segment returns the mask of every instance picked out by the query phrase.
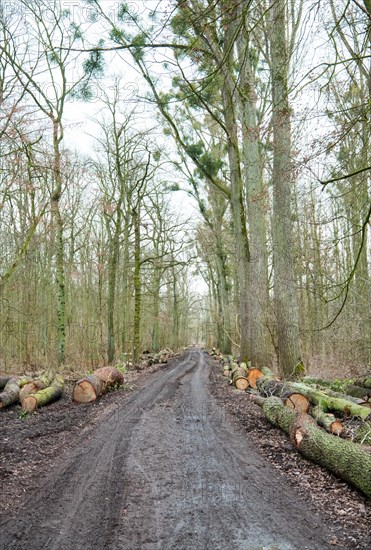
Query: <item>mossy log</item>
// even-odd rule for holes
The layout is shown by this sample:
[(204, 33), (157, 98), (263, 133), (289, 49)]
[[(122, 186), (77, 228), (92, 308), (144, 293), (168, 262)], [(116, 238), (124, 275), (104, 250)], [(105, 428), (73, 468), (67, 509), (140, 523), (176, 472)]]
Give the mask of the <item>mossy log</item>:
[(338, 436), (342, 435), (344, 433), (345, 429), (343, 425), (332, 413), (328, 413), (324, 411), (321, 407), (317, 406), (312, 408), (311, 414), (318, 424), (327, 430), (328, 432)]
[(361, 386), (367, 389), (371, 390), (371, 375), (366, 375), (368, 376), (365, 376), (353, 379), (354, 384)]
[(263, 377), (265, 376), (269, 378), (276, 379), (278, 380), (272, 371), (268, 367), (256, 368), (253, 367), (248, 370), (248, 374), (247, 376), (249, 383), (250, 387), (254, 388), (254, 390), (257, 386), (256, 384), (258, 379)]
[(233, 375), (232, 380), (235, 387), (240, 390), (245, 390), (247, 389), (249, 385), (246, 374), (246, 369), (238, 367), (238, 368), (233, 371)]
[[(303, 383), (311, 385), (319, 386), (322, 388), (328, 388), (333, 391), (338, 392), (343, 395), (361, 399), (366, 402), (371, 394), (371, 388), (367, 387), (367, 383), (371, 381), (366, 378), (360, 379), (338, 380), (331, 380), (312, 377), (307, 376), (303, 378)], [(366, 386), (362, 385), (366, 382)]]
[(55, 375), (50, 373), (46, 373), (40, 377), (29, 382), (22, 387), (19, 393), (19, 399), (22, 405), (24, 399), (29, 395), (34, 394), (43, 389), (51, 385)]
[(293, 409), (299, 412), (308, 412), (310, 407), (310, 402), (307, 396), (295, 389), (292, 383), (284, 383), (268, 377), (257, 379), (257, 386), (260, 393), (267, 397), (272, 396), (279, 397), (283, 402), (285, 406)]
[(235, 362), (232, 362), (231, 365), (231, 373), (233, 377), (234, 372), (239, 368), (239, 364)]
[(11, 376), (7, 375), (0, 375), (0, 390), (4, 389), (8, 381), (10, 380)]
[(312, 404), (319, 405), (326, 412), (331, 411), (338, 412), (346, 416), (354, 416), (366, 420), (371, 419), (371, 412), (369, 408), (355, 403), (349, 400), (329, 396), (324, 392), (313, 388), (303, 383), (292, 383), (291, 388), (306, 396)]
[(352, 383), (351, 383), (344, 385), (344, 390), (343, 390), (345, 394), (350, 396), (362, 399), (366, 401), (367, 401), (371, 394), (371, 389), (365, 388)]
[(356, 487), (371, 499), (371, 485), (370, 481), (371, 461), (370, 448), (336, 437), (324, 431), (318, 427), (314, 419), (305, 413), (298, 413), (285, 407), (280, 399), (276, 397), (269, 397), (264, 402), (262, 407), (266, 417), (271, 424), (281, 429), (290, 435), (291, 440), (297, 449), (308, 459), (327, 469)]
[(62, 375), (56, 375), (53, 380), (50, 386), (40, 390), (35, 393), (25, 396), (22, 402), (22, 408), (24, 411), (33, 412), (38, 408), (54, 401), (60, 398), (63, 392), (64, 382)]
[(121, 372), (116, 367), (103, 367), (98, 369), (92, 374), (87, 376), (76, 382), (73, 389), (73, 400), (79, 403), (89, 403), (95, 401), (98, 396), (106, 392), (111, 388), (115, 386), (122, 385), (124, 382), (124, 378)]
[(337, 391), (332, 390), (329, 388), (327, 388), (323, 390), (328, 396), (350, 401), (359, 405), (364, 404), (365, 402), (364, 398), (359, 398), (344, 394)]
[(32, 380), (29, 376), (22, 376), (20, 377), (13, 377), (9, 379), (4, 388), (4, 391), (0, 395), (0, 409), (7, 407), (15, 403), (19, 400), (19, 393), (21, 388), (26, 384)]

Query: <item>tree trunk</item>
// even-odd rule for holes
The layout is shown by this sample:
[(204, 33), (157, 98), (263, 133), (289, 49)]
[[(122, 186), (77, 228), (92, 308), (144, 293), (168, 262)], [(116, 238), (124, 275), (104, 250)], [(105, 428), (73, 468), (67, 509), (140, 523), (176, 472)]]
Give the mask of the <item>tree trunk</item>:
[(115, 356), (115, 337), (114, 320), (116, 296), (116, 286), (117, 270), (119, 258), (120, 239), (121, 227), (121, 201), (119, 201), (117, 205), (117, 218), (115, 221), (115, 226), (114, 233), (110, 245), (108, 269), (108, 288), (107, 311), (107, 349), (108, 363), (113, 363)]
[[(250, 252), (249, 273), (250, 287), (248, 295), (248, 303), (250, 322), (250, 354), (249, 358), (254, 366), (258, 368), (271, 364), (271, 355), (269, 347), (268, 321), (267, 317), (269, 309), (268, 282), (268, 261), (266, 221), (267, 211), (267, 190), (263, 182), (261, 152), (259, 146), (260, 137), (257, 116), (257, 99), (254, 70), (251, 65), (249, 48), (245, 33), (245, 27), (240, 32), (237, 42), (240, 72), (240, 84), (239, 88), (241, 100), (241, 118), (243, 141), (243, 154), (244, 174), (247, 202), (247, 207), (249, 226)], [(243, 12), (246, 8), (240, 4)], [(246, 17), (242, 12), (239, 17)]]
[(33, 394), (28, 395), (22, 399), (22, 409), (25, 411), (32, 412), (36, 410), (36, 408), (43, 406), (56, 400), (60, 398), (63, 392), (64, 382), (63, 377), (59, 375), (56, 375), (51, 385)]
[(297, 283), (295, 273), (293, 252), (292, 193), (294, 189), (294, 181), (292, 161), (291, 132), (291, 119), (288, 92), (288, 82), (289, 58), (286, 40), (286, 33), (287, 25), (285, 12), (286, 4), (285, 0), (271, 0), (270, 10), (271, 14), (271, 30), (270, 43), (273, 113), (272, 117), (273, 129), (273, 218), (272, 222), (273, 240), (274, 294), (275, 314), (277, 318), (279, 358), (279, 371), (282, 378), (286, 379), (292, 377), (296, 366), (301, 360), (299, 340), (298, 304), (296, 290)]
[(232, 219), (236, 250), (240, 324), (241, 339), (240, 346), (240, 355), (242, 360), (248, 360), (250, 356), (250, 317), (248, 309), (249, 281), (249, 268), (250, 254), (246, 223), (246, 218), (243, 193), (243, 185), (237, 123), (236, 103), (235, 84), (232, 77), (234, 61), (233, 54), (233, 46), (236, 36), (236, 19), (232, 18), (231, 10), (225, 5), (226, 19), (224, 23), (226, 27), (224, 49), (225, 82), (222, 88), (222, 96), (225, 126), (227, 133), (227, 150), (229, 165), (231, 188), (231, 195), (230, 200), (232, 215)]
[(308, 459), (327, 469), (359, 489), (371, 499), (371, 487), (369, 475), (371, 470), (371, 456), (369, 448), (334, 436), (325, 432), (318, 427), (314, 419), (306, 414), (299, 414), (285, 407), (280, 399), (273, 397), (264, 400), (263, 410), (266, 417), (273, 426), (278, 427), (290, 435), (291, 441), (300, 452)]
[(106, 392), (111, 388), (117, 385), (122, 385), (124, 382), (124, 378), (121, 372), (114, 367), (102, 367), (93, 372), (94, 373), (83, 378), (76, 383), (73, 389), (73, 400), (79, 403), (89, 403), (95, 401), (98, 396)]
[(53, 143), (54, 153), (53, 166), (54, 188), (51, 200), (51, 210), (56, 230), (56, 266), (55, 271), (56, 275), (57, 297), (57, 357), (58, 365), (63, 364), (65, 359), (65, 345), (66, 335), (65, 331), (66, 317), (65, 269), (63, 227), (63, 222), (60, 207), (60, 202), (62, 191), (61, 158), (60, 147), (63, 137), (63, 129), (61, 123), (53, 117)]
[(133, 282), (134, 286), (134, 322), (133, 331), (134, 329), (133, 338), (133, 363), (137, 363), (139, 358), (140, 350), (140, 333), (141, 311), (141, 287), (140, 264), (140, 218), (139, 205), (137, 210), (133, 211), (134, 239), (135, 243), (134, 248), (134, 278)]

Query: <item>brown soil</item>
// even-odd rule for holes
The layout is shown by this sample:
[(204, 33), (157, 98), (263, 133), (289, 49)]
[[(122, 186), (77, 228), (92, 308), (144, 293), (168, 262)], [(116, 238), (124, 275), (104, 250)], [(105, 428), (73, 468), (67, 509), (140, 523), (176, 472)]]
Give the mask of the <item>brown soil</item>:
[(169, 549), (326, 550), (334, 544), (339, 548), (367, 548), (365, 520), (367, 503), (364, 498), (331, 475), (304, 460), (291, 446), (286, 437), (266, 423), (259, 408), (248, 402), (246, 394), (233, 391), (219, 373), (220, 366), (195, 349), (159, 369), (151, 368), (142, 373), (130, 375), (134, 391), (118, 390), (89, 405), (75, 405), (68, 396), (22, 420), (17, 408), (0, 412), (0, 481), (2, 486), (0, 504), (0, 548), (8, 550), (64, 549), (155, 550)]

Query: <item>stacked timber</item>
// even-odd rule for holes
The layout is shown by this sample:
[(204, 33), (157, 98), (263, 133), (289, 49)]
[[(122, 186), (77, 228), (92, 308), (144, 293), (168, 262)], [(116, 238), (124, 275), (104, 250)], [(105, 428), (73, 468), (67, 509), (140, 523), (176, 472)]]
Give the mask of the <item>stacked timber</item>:
[[(371, 412), (365, 399), (367, 391), (358, 391), (359, 383), (336, 385), (321, 383), (307, 377), (301, 382), (285, 382), (278, 380), (273, 373), (267, 372), (255, 379), (256, 389), (251, 390), (250, 399), (262, 408), (267, 419), (270, 423), (288, 433), (294, 446), (308, 459), (324, 467), (355, 486), (367, 496), (371, 497), (370, 473), (371, 469)], [(349, 420), (358, 426), (351, 439), (343, 424)], [(357, 398), (352, 390), (349, 395), (330, 389), (334, 387), (342, 392), (352, 388), (357, 385)]]
[[(0, 408), (4, 408), (20, 402), (23, 410), (28, 412), (33, 411), (38, 407), (45, 405), (57, 399), (62, 395), (64, 383), (62, 376), (49, 372), (42, 375), (38, 378), (34, 379), (29, 376), (15, 376), (8, 378), (0, 395)], [(1, 381), (6, 377), (0, 377)]]
[(32, 380), (27, 376), (17, 376), (9, 378), (6, 382), (3, 390), (0, 394), (0, 409), (7, 407), (19, 401), (19, 394), (22, 387)]
[(91, 374), (86, 376), (75, 383), (72, 396), (74, 401), (78, 403), (89, 403), (95, 401), (97, 397), (118, 386), (122, 385), (124, 382), (124, 378), (122, 373), (117, 368), (108, 366), (106, 367), (102, 367), (96, 370)]
[(298, 412), (285, 406), (280, 398), (273, 396), (266, 398), (252, 394), (251, 399), (261, 406), (268, 421), (288, 434), (293, 444), (303, 456), (327, 469), (356, 487), (371, 499), (371, 485), (370, 481), (371, 463), (371, 448), (335, 436), (331, 433), (327, 433), (320, 428), (315, 420), (308, 414)]
[(51, 381), (49, 381), (48, 385), (40, 389), (36, 389), (33, 393), (29, 393), (23, 396), (21, 402), (23, 411), (33, 412), (39, 407), (43, 406), (54, 401), (58, 399), (62, 396), (64, 385), (64, 378), (60, 375), (55, 375)]
[(150, 352), (149, 350), (145, 350), (141, 355), (139, 359), (139, 363), (137, 366), (137, 370), (142, 370), (151, 365), (156, 364), (166, 364), (168, 361), (170, 359), (176, 355), (173, 350), (168, 348), (164, 348), (158, 352)]

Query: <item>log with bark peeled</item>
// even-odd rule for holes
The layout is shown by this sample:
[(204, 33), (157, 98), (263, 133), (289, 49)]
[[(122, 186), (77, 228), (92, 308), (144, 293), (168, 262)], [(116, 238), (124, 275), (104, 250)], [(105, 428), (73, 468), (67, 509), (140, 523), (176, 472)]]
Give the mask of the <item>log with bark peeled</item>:
[(9, 379), (4, 388), (4, 391), (0, 395), (0, 409), (7, 407), (15, 403), (19, 400), (19, 393), (21, 388), (26, 384), (32, 380), (29, 376), (24, 376), (22, 377), (14, 377)]
[(249, 385), (246, 374), (246, 369), (244, 368), (239, 367), (235, 369), (234, 368), (232, 379), (234, 385), (237, 389), (241, 390), (245, 390), (247, 389)]
[(370, 481), (371, 461), (371, 452), (370, 448), (334, 436), (325, 432), (320, 428), (312, 417), (304, 413), (298, 413), (285, 407), (280, 399), (276, 397), (270, 397), (265, 400), (262, 407), (265, 415), (270, 423), (288, 433), (295, 447), (308, 459), (324, 467), (361, 490), (365, 495), (371, 498), (371, 485)]
[(78, 381), (76, 383), (73, 389), (73, 400), (79, 403), (89, 403), (95, 401), (98, 396), (106, 392), (111, 388), (120, 385), (124, 384), (124, 378), (121, 372), (116, 367), (103, 367), (96, 370), (93, 374), (89, 375)]
[(310, 402), (307, 396), (303, 395), (303, 393), (296, 390), (291, 383), (284, 383), (268, 377), (262, 377), (257, 380), (257, 386), (260, 392), (265, 396), (276, 396), (281, 399), (286, 407), (296, 410), (298, 412), (308, 412), (310, 407)]
[(60, 398), (63, 392), (64, 382), (62, 375), (56, 375), (53, 380), (50, 386), (40, 390), (33, 394), (28, 395), (23, 399), (22, 404), (22, 408), (24, 411), (33, 412), (39, 407), (43, 406), (56, 400)]

